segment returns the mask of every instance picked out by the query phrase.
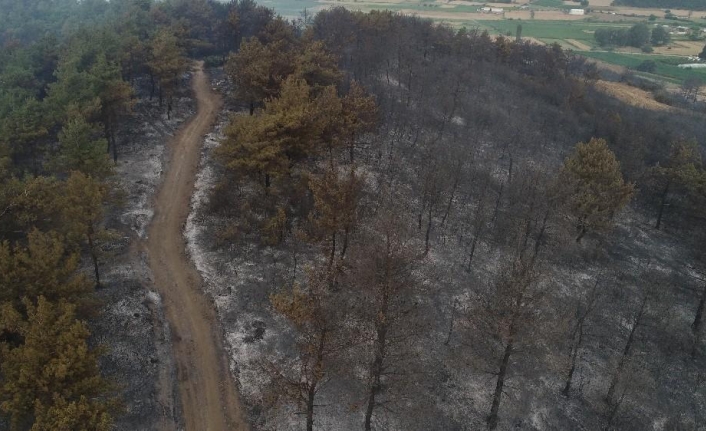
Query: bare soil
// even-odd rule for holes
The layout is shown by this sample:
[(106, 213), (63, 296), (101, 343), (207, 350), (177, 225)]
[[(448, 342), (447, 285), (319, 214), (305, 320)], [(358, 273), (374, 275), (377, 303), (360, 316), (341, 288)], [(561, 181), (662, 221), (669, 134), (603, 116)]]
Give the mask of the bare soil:
[[(182, 229), (187, 217), (204, 135), (209, 131), (221, 107), (221, 100), (212, 90), (203, 69), (203, 63), (198, 63), (191, 83), (197, 100), (197, 112), (172, 140), (169, 147), (171, 158), (160, 189), (154, 202), (155, 214), (145, 246), (148, 253), (155, 286), (163, 298), (166, 315), (174, 338), (173, 353), (177, 367), (178, 385), (183, 411), (185, 429), (191, 431), (231, 431), (248, 429), (234, 381), (229, 371), (228, 362), (221, 345), (221, 336), (212, 305), (201, 290), (202, 280), (185, 252), (185, 245)], [(165, 419), (160, 426), (164, 430), (176, 430), (176, 424)]]

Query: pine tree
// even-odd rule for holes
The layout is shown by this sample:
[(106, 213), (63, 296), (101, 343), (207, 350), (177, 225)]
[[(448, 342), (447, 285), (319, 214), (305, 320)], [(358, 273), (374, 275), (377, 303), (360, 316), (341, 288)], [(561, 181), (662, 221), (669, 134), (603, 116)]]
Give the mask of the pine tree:
[(9, 418), (11, 431), (27, 430), (32, 425), (32, 430), (65, 429), (95, 431), (107, 430), (111, 422), (109, 413), (112, 401), (103, 398), (110, 386), (101, 378), (98, 367), (98, 351), (89, 348), (87, 341), (90, 334), (85, 323), (76, 320), (74, 306), (64, 302), (53, 304), (40, 295), (35, 306), (30, 300), (23, 301), (27, 311), (27, 320), (18, 325), (22, 343), (16, 347), (4, 343), (0, 344), (0, 368), (3, 378), (0, 382), (0, 411)]
[(668, 161), (663, 166), (659, 165), (651, 169), (649, 173), (654, 182), (654, 187), (659, 190), (659, 208), (655, 228), (660, 229), (665, 209), (669, 202), (671, 195), (679, 192), (684, 195), (698, 195), (699, 185), (704, 181), (704, 173), (700, 154), (697, 142), (693, 141), (677, 141), (672, 144)]
[[(341, 176), (337, 173), (334, 166), (330, 166), (324, 174), (312, 178), (309, 183), (314, 199), (314, 208), (309, 217), (312, 225), (314, 237), (330, 241), (329, 262), (328, 267), (333, 268), (337, 249), (340, 247), (339, 255), (342, 260), (345, 256), (348, 246), (349, 236), (357, 221), (357, 209), (362, 187), (362, 182), (352, 167), (349, 175)], [(340, 235), (342, 244), (337, 245), (337, 239)]]
[(167, 104), (167, 114), (169, 119), (171, 113), (174, 95), (178, 86), (180, 75), (186, 71), (189, 63), (183, 55), (182, 50), (179, 46), (177, 38), (169, 29), (162, 28), (154, 37), (150, 42), (150, 59), (148, 62), (149, 69), (158, 86), (160, 107), (166, 98)]
[(117, 162), (117, 151), (116, 132), (117, 124), (121, 116), (129, 113), (134, 105), (132, 98), (133, 91), (130, 84), (122, 80), (120, 67), (116, 64), (109, 63), (105, 56), (106, 55), (100, 54), (90, 70), (94, 84), (94, 90), (100, 100), (101, 105), (101, 109), (99, 118), (103, 125), (105, 136), (112, 150), (114, 162)]
[(634, 185), (630, 183), (626, 184), (623, 179), (620, 170), (620, 165), (612, 151), (608, 147), (605, 140), (593, 138), (587, 143), (579, 143), (576, 147), (574, 153), (566, 159), (560, 173), (560, 183), (562, 187), (568, 213), (575, 223), (578, 235), (575, 241), (579, 242), (587, 232), (595, 230), (607, 230), (610, 226), (615, 214), (628, 203), (634, 192)]
[(268, 100), (263, 111), (255, 116), (237, 116), (226, 132), (227, 138), (219, 149), (218, 154), (227, 169), (237, 173), (242, 173), (254, 179), (264, 180), (265, 189), (269, 189), (272, 178), (280, 178), (287, 174), (292, 166), (318, 150), (323, 125), (316, 122), (317, 106), (315, 100), (310, 97), (310, 88), (305, 81), (289, 78), (284, 83), (280, 97)]
[(68, 402), (65, 398), (57, 396), (53, 399), (53, 404), (48, 406), (38, 403), (35, 409), (36, 418), (30, 431), (111, 431), (113, 420), (110, 412), (113, 402), (106, 403), (100, 400), (90, 399), (85, 396), (80, 396), (78, 400)]
[(51, 230), (59, 230), (61, 226), (59, 224), (60, 205), (58, 201), (62, 194), (60, 182), (52, 178), (42, 176), (35, 178), (28, 178), (24, 180), (12, 178), (0, 183), (0, 233), (0, 240), (17, 240), (22, 239), (35, 228), (45, 232)]
[(74, 171), (66, 182), (62, 204), (63, 219), (67, 234), (67, 238), (75, 244), (86, 244), (93, 264), (96, 286), (100, 287), (100, 276), (99, 265), (102, 254), (101, 246), (112, 239), (115, 234), (102, 226), (104, 213), (103, 206), (106, 199), (106, 191), (105, 186), (94, 179), (80, 172)]
[(54, 233), (42, 233), (35, 230), (29, 234), (27, 246), (16, 245), (12, 248), (7, 241), (0, 245), (0, 304), (5, 303), (10, 304), (16, 309), (24, 313), (24, 301), (28, 300), (34, 303), (40, 295), (51, 301), (65, 300), (80, 305), (82, 313), (88, 310), (91, 287), (85, 277), (77, 273), (79, 263), (79, 254), (67, 252), (67, 247), (62, 238)]
[(59, 151), (55, 161), (55, 169), (59, 172), (79, 171), (98, 179), (104, 179), (110, 175), (112, 171), (107, 153), (108, 141), (99, 136), (98, 128), (88, 123), (81, 115), (68, 121), (59, 134)]
[(15, 160), (22, 161), (14, 168), (22, 173), (24, 167), (35, 176), (41, 171), (41, 161), (48, 143), (47, 140), (51, 126), (51, 122), (48, 118), (46, 105), (34, 98), (29, 97), (22, 101), (16, 101), (12, 110), (0, 119), (0, 149), (5, 148), (8, 156), (12, 156)]
[(322, 384), (326, 382), (334, 372), (331, 368), (331, 357), (342, 352), (350, 343), (351, 338), (344, 324), (346, 308), (343, 304), (342, 296), (331, 291), (331, 272), (325, 268), (309, 268), (307, 272), (307, 281), (304, 286), (296, 284), (292, 287), (270, 296), (270, 300), (274, 309), (291, 323), (297, 331), (297, 356), (289, 367), (270, 364), (269, 371), (273, 381), (273, 392), (276, 396), (297, 403), (305, 413), (307, 431), (313, 431), (316, 396)]
[(236, 88), (236, 96), (249, 104), (250, 115), (254, 115), (255, 107), (267, 99), (278, 96), (282, 84), (287, 77), (294, 72), (294, 61), (293, 54), (287, 50), (277, 50), (275, 46), (265, 45), (254, 37), (242, 44), (239, 51), (235, 54), (230, 56), (225, 71), (234, 83)]
[(351, 164), (354, 160), (354, 151), (357, 139), (361, 134), (373, 132), (378, 122), (378, 110), (374, 96), (368, 95), (362, 86), (357, 82), (353, 80), (348, 92), (342, 99), (343, 106), (344, 122), (346, 138), (349, 151)]
[(311, 41), (305, 45), (297, 57), (294, 73), (297, 77), (303, 79), (313, 88), (315, 92), (319, 89), (329, 86), (335, 86), (339, 84), (342, 78), (342, 74), (338, 67), (338, 59), (332, 54), (326, 51), (323, 42), (319, 41)]

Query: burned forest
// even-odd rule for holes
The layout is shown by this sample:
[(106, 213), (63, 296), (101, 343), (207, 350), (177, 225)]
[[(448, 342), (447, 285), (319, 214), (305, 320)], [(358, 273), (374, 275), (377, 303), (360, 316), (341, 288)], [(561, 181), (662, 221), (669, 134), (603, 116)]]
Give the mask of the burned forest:
[(701, 101), (660, 110), (628, 104), (603, 90), (617, 74), (562, 47), (489, 34), (477, 28), (456, 28), (392, 11), (359, 12), (333, 5), (292, 21), (251, 0), (0, 1), (0, 120), (0, 431), (207, 430), (394, 430), (398, 431), (525, 430), (704, 430), (706, 425), (706, 172), (703, 163), (706, 129)]

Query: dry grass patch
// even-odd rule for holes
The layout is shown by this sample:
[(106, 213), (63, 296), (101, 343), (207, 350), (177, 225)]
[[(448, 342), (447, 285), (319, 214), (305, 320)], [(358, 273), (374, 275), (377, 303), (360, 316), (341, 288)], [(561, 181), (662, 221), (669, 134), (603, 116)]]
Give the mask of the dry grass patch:
[(672, 110), (673, 108), (668, 105), (657, 102), (650, 93), (641, 89), (633, 87), (623, 83), (604, 81), (598, 81), (596, 84), (596, 88), (628, 104), (642, 108), (654, 110)]
[(668, 55), (675, 55), (694, 56), (699, 54), (703, 48), (704, 44), (703, 41), (678, 41), (674, 42), (667, 46), (655, 47), (654, 49), (655, 53), (659, 54)]
[(542, 45), (546, 45), (546, 43), (538, 39), (531, 37), (522, 37), (522, 39), (530, 42), (535, 44)]
[[(590, 2), (590, 6), (593, 7), (607, 7), (611, 6), (613, 0), (591, 0)], [(574, 4), (576, 3), (570, 2), (563, 2), (566, 4)]]
[(580, 41), (573, 39), (566, 39), (566, 43), (567, 42), (574, 47), (580, 50), (584, 51), (588, 51), (592, 49), (592, 47)]

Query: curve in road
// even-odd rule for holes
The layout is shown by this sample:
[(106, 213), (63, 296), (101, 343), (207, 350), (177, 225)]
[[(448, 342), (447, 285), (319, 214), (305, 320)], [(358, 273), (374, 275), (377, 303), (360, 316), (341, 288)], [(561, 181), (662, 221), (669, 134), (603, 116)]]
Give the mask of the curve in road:
[[(203, 63), (198, 63), (191, 82), (197, 101), (197, 112), (180, 130), (170, 144), (171, 159), (155, 202), (155, 215), (152, 221), (146, 246), (155, 286), (162, 296), (166, 314), (173, 336), (173, 354), (177, 369), (178, 383), (186, 431), (248, 431), (235, 383), (229, 371), (227, 358), (224, 352), (213, 307), (201, 289), (202, 281), (198, 272), (185, 252), (185, 244), (182, 229), (188, 215), (204, 136), (211, 128), (221, 107), (220, 97), (212, 91), (209, 81), (203, 69)], [(173, 429), (175, 424), (163, 424), (163, 429)]]

